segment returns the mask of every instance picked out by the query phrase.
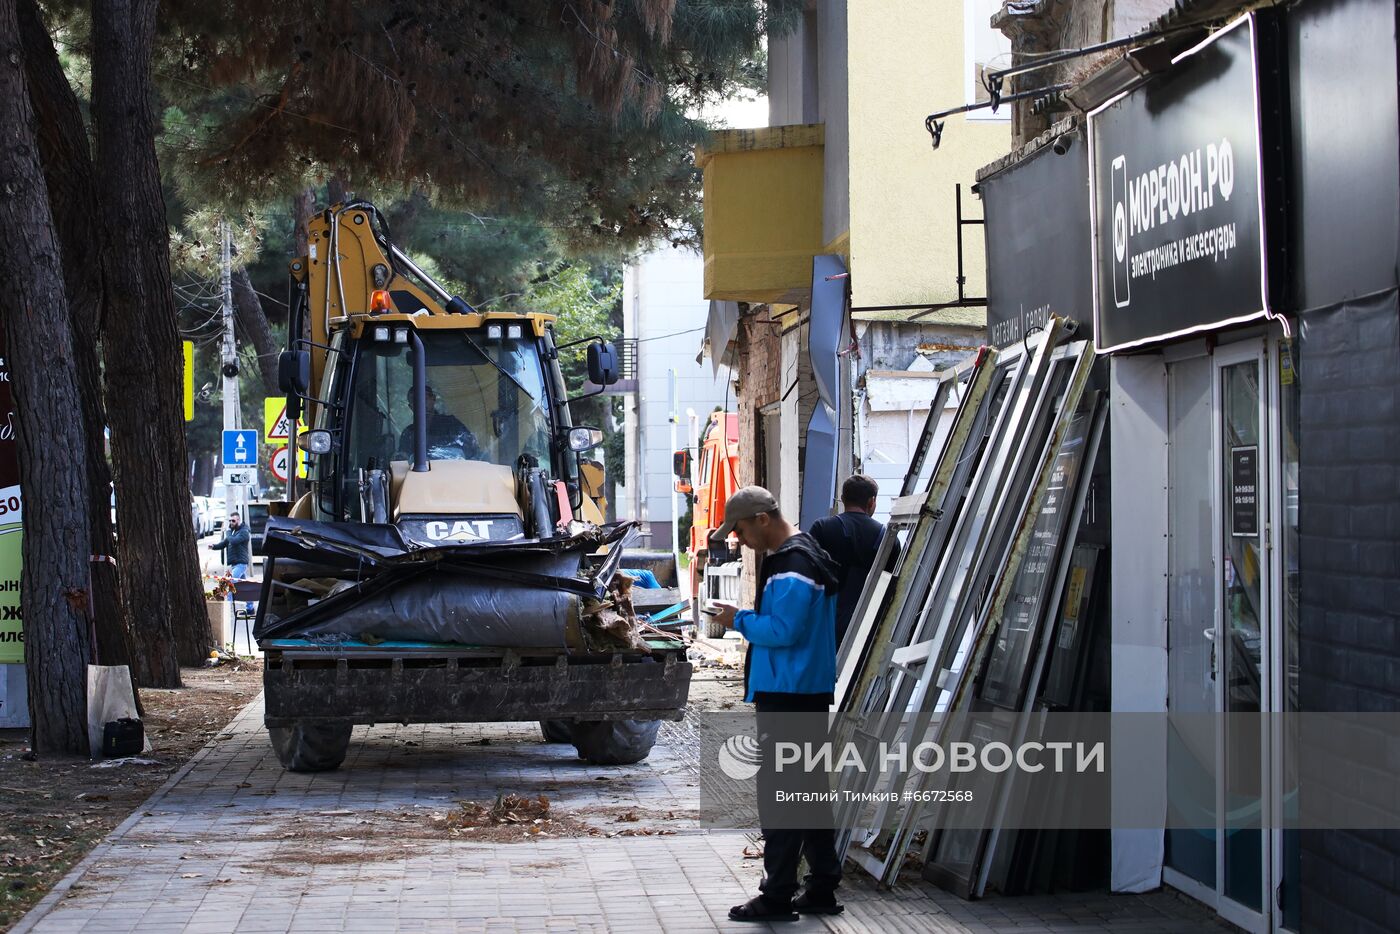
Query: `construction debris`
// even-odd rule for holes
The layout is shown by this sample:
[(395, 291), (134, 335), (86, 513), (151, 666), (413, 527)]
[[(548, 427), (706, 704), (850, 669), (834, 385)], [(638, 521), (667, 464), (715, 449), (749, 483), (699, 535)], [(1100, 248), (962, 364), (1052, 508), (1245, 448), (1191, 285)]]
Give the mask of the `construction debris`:
[(614, 574), (609, 584), (606, 599), (584, 598), (581, 614), (585, 641), (591, 650), (596, 651), (619, 648), (650, 654), (651, 650), (643, 638), (644, 625), (639, 619), (634, 608), (631, 595), (635, 580), (626, 574), (621, 572)]
[[(929, 420), (892, 511), (889, 526), (838, 661), (837, 701), (841, 736), (866, 753), (880, 746), (979, 739), (972, 735), (947, 736), (950, 712), (998, 708), (1028, 715), (1049, 648), (1044, 634), (1055, 622), (1104, 415), (1099, 393), (1085, 392), (1094, 358), (1087, 341), (1073, 341), (1074, 326), (1056, 317), (1034, 338), (1000, 351), (985, 347), (964, 368), (944, 374), (931, 406)], [(996, 835), (991, 831), (939, 831), (940, 804), (925, 804), (933, 778), (900, 770), (851, 772), (840, 777), (841, 801), (881, 800), (873, 812), (851, 803), (838, 812), (840, 847), (883, 884), (891, 884), (902, 868), (926, 863), (925, 876), (972, 897), (981, 894)], [(938, 418), (951, 391), (961, 401), (938, 458), (929, 459)], [(989, 826), (995, 826), (999, 805), (989, 801)], [(947, 848), (950, 866), (939, 865)]]

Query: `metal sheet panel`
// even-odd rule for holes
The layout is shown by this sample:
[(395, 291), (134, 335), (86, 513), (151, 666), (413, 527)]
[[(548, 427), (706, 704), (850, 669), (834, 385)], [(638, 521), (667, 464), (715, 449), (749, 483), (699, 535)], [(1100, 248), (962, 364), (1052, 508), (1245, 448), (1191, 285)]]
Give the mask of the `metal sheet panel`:
[(839, 360), (837, 354), (845, 343), (848, 287), (849, 279), (842, 257), (838, 255), (817, 255), (813, 259), (812, 294), (808, 340), (808, 351), (819, 398), (835, 412), (839, 413), (842, 394), (838, 385), (839, 375)]
[(984, 205), (987, 262), (988, 340), (996, 347), (1006, 347), (1045, 325), (1051, 315), (1068, 317), (1087, 327), (1092, 317), (1090, 219), (1086, 209), (1088, 197), (1087, 145), (1080, 138), (1062, 155), (1047, 147), (1017, 165), (980, 183)]
[(1287, 13), (1287, 67), (1290, 98), (1290, 253), (1295, 307), (1312, 309), (1400, 285), (1400, 161), (1397, 90), (1396, 5), (1368, 0), (1333, 0), (1295, 5)]
[[(1113, 561), (1111, 583), (1112, 655), (1111, 709), (1115, 711), (1166, 711), (1168, 586), (1163, 573), (1168, 566), (1168, 521), (1166, 496), (1141, 496), (1143, 490), (1166, 491), (1168, 484), (1166, 365), (1159, 354), (1112, 358), (1110, 427), (1114, 448), (1111, 471)], [(1111, 838), (1111, 889), (1121, 892), (1147, 891), (1160, 886), (1164, 851), (1161, 830), (1114, 829)], [(1113, 775), (1131, 775), (1137, 789), (1149, 788), (1160, 796), (1162, 814), (1166, 814), (1166, 761), (1155, 773), (1150, 764), (1112, 761)]]
[(838, 435), (834, 412), (824, 403), (818, 402), (807, 425), (799, 526), (808, 530), (817, 519), (831, 515), (836, 497)]

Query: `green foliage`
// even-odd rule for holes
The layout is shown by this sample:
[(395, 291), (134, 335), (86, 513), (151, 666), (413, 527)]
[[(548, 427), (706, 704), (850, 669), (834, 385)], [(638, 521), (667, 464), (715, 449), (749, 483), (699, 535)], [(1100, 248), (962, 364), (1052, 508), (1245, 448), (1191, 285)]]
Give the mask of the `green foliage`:
[(510, 228), (522, 217), (545, 229), (574, 256), (599, 244), (695, 239), (699, 219), (698, 182), (691, 152), (708, 128), (693, 114), (756, 80), (765, 33), (782, 33), (800, 16), (800, 0), (635, 0), (625, 4), (593, 0), (429, 0), (299, 5), (263, 0), (226, 4), (173, 0), (163, 5), (156, 69), (166, 95), (187, 114), (177, 155), (183, 177), (213, 200), (235, 204), (284, 196), (335, 173), (359, 194), (384, 201), (421, 189), (435, 204), (471, 208), (482, 222)]
[[(512, 298), (509, 303), (522, 309), (554, 314), (556, 345), (585, 341), (559, 351), (559, 360), (566, 387), (574, 392), (586, 382), (586, 339), (595, 336), (611, 341), (621, 337), (622, 303), (622, 280), (620, 268), (615, 265), (592, 266), (579, 262), (560, 264), (551, 273), (538, 276), (520, 296)], [(590, 456), (604, 462), (610, 490), (607, 497), (613, 509), (617, 505), (611, 488), (621, 478), (625, 462), (621, 398), (599, 395), (578, 401), (570, 408), (574, 424), (601, 428), (604, 432), (604, 444)]]

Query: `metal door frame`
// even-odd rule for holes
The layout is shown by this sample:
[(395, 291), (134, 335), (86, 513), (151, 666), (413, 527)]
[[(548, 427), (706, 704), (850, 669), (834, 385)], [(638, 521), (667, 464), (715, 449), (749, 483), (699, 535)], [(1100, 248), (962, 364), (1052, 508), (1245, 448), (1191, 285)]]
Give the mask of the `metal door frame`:
[[(1257, 368), (1259, 441), (1256, 450), (1267, 453), (1269, 464), (1255, 471), (1265, 488), (1257, 493), (1260, 521), (1261, 600), (1260, 645), (1261, 709), (1273, 706), (1276, 620), (1275, 599), (1276, 559), (1272, 541), (1276, 508), (1274, 483), (1276, 432), (1274, 419), (1277, 414), (1269, 374), (1269, 342), (1259, 336), (1216, 348), (1212, 358), (1212, 482), (1216, 504), (1212, 529), (1215, 575), (1215, 590), (1216, 712), (1222, 716), (1221, 728), (1216, 731), (1216, 862), (1215, 909), (1222, 918), (1248, 931), (1263, 933), (1275, 926), (1273, 832), (1261, 830), (1261, 910), (1256, 911), (1226, 896), (1226, 785), (1229, 773), (1226, 738), (1228, 664), (1230, 660), (1224, 588), (1224, 545), (1230, 506), (1224, 495), (1225, 414), (1224, 369), (1253, 361)], [(1271, 735), (1261, 730), (1260, 806), (1274, 805)]]

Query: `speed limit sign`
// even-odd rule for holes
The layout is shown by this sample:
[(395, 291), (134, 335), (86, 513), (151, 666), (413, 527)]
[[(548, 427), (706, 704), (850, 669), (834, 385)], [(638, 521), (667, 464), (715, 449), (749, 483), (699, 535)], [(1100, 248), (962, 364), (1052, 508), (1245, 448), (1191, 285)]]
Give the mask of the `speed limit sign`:
[(286, 483), (289, 469), (289, 450), (288, 446), (282, 446), (273, 452), (270, 461), (270, 469), (274, 477), (279, 481)]

